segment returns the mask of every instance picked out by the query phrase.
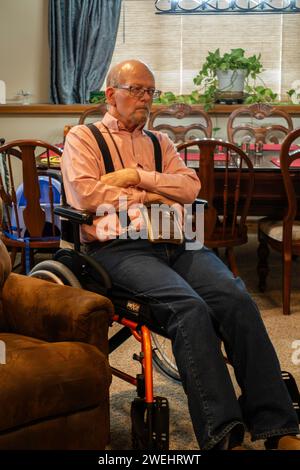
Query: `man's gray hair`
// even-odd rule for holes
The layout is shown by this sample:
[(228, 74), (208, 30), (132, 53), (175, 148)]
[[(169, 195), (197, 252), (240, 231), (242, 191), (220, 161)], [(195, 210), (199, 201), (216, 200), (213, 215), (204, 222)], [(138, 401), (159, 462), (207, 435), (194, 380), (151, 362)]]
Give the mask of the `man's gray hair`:
[(106, 82), (106, 86), (109, 87), (114, 87), (118, 85), (119, 83), (119, 78), (120, 70), (117, 70), (116, 67), (113, 67), (110, 71), (107, 76)]

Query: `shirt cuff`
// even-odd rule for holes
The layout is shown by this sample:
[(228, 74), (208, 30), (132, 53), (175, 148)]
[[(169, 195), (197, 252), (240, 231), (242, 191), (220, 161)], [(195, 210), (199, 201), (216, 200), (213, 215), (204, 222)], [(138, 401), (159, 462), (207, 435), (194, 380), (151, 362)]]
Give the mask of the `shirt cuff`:
[(150, 192), (153, 192), (155, 187), (155, 172), (153, 171), (146, 171), (142, 169), (138, 168), (137, 171), (139, 175), (140, 179), (140, 181), (138, 185), (137, 186), (138, 188), (143, 189)]

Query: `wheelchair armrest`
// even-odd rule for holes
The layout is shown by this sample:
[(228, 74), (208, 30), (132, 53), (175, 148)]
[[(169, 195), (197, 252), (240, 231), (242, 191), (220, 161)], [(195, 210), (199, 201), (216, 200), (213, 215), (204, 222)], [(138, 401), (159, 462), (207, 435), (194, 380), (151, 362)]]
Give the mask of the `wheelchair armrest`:
[(199, 205), (204, 205), (204, 209), (208, 208), (208, 202), (206, 200), (198, 198), (196, 198), (193, 203), (192, 206), (193, 210), (195, 210), (196, 206)]
[(75, 209), (70, 206), (58, 206), (54, 208), (54, 213), (68, 220), (73, 223), (80, 225), (84, 224), (88, 225), (92, 225), (93, 223), (93, 214), (87, 211), (83, 210), (79, 210)]

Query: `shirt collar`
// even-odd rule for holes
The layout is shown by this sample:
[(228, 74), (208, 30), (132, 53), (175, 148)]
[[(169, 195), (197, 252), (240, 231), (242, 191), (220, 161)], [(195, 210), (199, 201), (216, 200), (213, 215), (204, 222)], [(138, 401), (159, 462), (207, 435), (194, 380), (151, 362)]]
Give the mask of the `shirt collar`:
[(108, 112), (107, 111), (102, 120), (103, 124), (108, 127), (111, 131), (117, 132), (121, 132), (122, 131), (127, 132), (133, 135), (139, 135), (141, 134), (146, 135), (143, 129), (136, 129), (132, 132), (131, 133), (124, 128), (122, 123)]

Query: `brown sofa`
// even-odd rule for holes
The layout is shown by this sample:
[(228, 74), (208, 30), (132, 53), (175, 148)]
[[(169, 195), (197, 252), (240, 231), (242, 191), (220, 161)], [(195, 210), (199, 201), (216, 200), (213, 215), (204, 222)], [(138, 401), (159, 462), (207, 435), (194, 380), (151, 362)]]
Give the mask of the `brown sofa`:
[(52, 284), (41, 280), (10, 273), (10, 258), (2, 242), (0, 243), (0, 449), (104, 449), (109, 439), (109, 388), (111, 381), (111, 374), (107, 358), (107, 332), (113, 306), (108, 299), (99, 295), (70, 287)]

